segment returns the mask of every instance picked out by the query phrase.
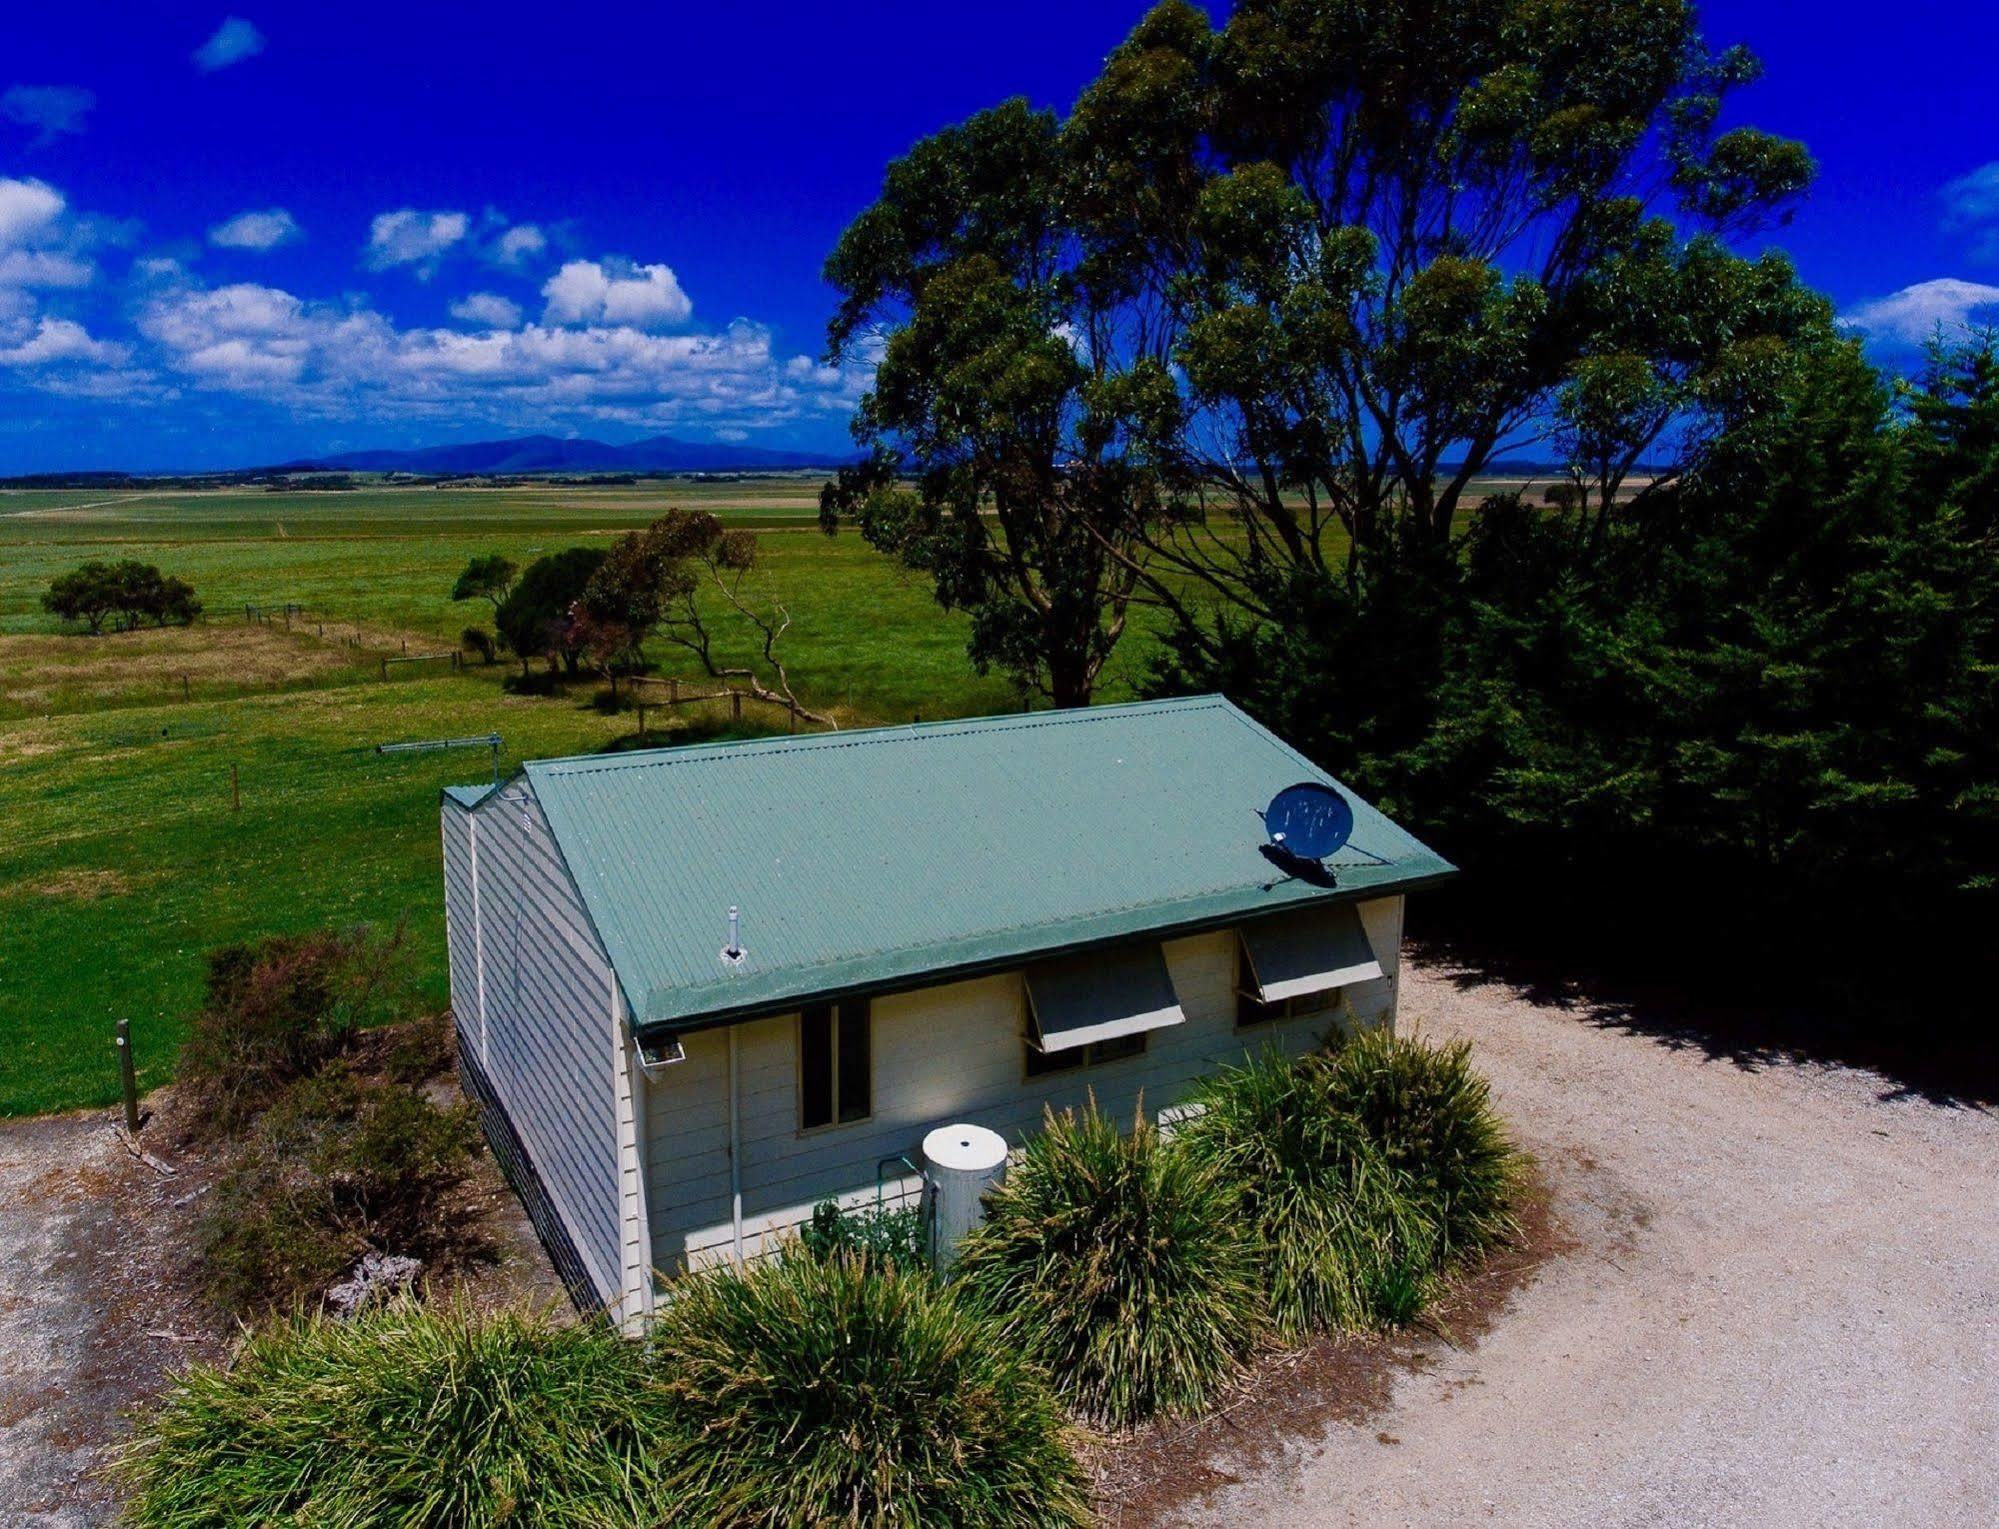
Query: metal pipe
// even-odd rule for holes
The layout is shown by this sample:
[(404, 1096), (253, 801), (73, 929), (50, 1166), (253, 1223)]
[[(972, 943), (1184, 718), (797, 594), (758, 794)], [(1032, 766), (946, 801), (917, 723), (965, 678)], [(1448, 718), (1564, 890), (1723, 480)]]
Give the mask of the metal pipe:
[(734, 1257), (739, 1269), (745, 1264), (743, 1229), (740, 1157), (739, 1114), (739, 1050), (738, 1027), (730, 1026), (727, 1032), (728, 1039), (729, 1149), (732, 1236)]
[(732, 959), (738, 957), (741, 953), (739, 934), (739, 908), (732, 904), (728, 909), (728, 932), (727, 953)]

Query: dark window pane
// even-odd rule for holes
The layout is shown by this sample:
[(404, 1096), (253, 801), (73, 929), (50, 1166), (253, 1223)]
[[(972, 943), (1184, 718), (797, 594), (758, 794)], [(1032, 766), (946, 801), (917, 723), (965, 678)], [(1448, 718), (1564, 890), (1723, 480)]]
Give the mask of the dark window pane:
[(1133, 1035), (1097, 1042), (1090, 1047), (1090, 1061), (1094, 1064), (1117, 1060), (1141, 1054), (1146, 1050), (1147, 1035), (1144, 1031)]
[(1034, 1078), (1067, 1071), (1083, 1065), (1085, 1048), (1077, 1047), (1052, 1053), (1045, 1053), (1031, 1043), (1027, 1043), (1024, 1048), (1025, 1056), (1025, 1072), (1027, 1077)]
[(832, 1012), (829, 1006), (817, 1005), (803, 1010), (799, 1024), (799, 1111), (801, 1129), (831, 1124), (833, 1118), (833, 1067)]
[(842, 1123), (864, 1119), (871, 1114), (871, 1031), (869, 1003), (863, 1000), (839, 1006), (838, 1117)]

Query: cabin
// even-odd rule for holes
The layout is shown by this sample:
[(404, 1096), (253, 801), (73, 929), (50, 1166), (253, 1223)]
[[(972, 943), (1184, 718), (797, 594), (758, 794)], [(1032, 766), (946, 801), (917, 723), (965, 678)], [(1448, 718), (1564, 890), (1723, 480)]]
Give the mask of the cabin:
[[(1453, 867), (1222, 698), (1210, 697), (531, 762), (503, 784), (446, 789), (441, 806), (451, 994), (465, 1079), (495, 1149), (577, 1301), (637, 1325), (651, 1310), (660, 1276), (764, 1252), (829, 1198), (851, 1206), (900, 1203), (923, 1191), (923, 1138), (944, 1124), (985, 1126), (1016, 1148), (1050, 1109), (1084, 1104), (1170, 1123), (1194, 1080), (1263, 1047), (1312, 1048), (1334, 1028), (1395, 1024), (1404, 896), (1450, 876)], [(1319, 792), (1352, 822), (1334, 851), (1307, 860), (1276, 843), (1259, 814), (1289, 787)]]

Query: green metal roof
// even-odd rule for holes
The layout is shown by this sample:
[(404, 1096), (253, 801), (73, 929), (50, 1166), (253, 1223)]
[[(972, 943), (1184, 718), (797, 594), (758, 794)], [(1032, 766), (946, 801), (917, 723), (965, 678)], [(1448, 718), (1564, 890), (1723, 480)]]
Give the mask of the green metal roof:
[[(1357, 823), (1349, 846), (1327, 861), (1336, 878), (1331, 888), (1287, 878), (1263, 856), (1259, 811), (1280, 788), (1307, 779), (1339, 784), (1221, 697), (1210, 697), (534, 762), (524, 768), (641, 1027), (697, 1028), (835, 993), (905, 986), (1124, 937), (1216, 926), (1317, 900), (1375, 896), (1442, 879), (1453, 867), (1349, 791)], [(728, 906), (741, 907), (742, 963), (722, 961)]]

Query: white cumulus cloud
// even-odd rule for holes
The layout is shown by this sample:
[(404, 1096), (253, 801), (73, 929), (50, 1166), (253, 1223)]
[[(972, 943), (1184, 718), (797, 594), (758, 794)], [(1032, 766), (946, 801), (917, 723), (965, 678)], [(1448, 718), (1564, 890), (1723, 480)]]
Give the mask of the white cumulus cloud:
[(565, 325), (608, 324), (652, 328), (682, 323), (691, 315), (692, 305), (670, 267), (663, 264), (636, 265), (618, 256), (600, 261), (576, 260), (565, 263), (543, 287), (546, 322)]
[(469, 295), (451, 304), (450, 309), (452, 316), (466, 322), (497, 329), (511, 329), (518, 326), (523, 315), (519, 305), (500, 295), (487, 292), (477, 292)]
[(413, 266), (420, 278), (428, 280), (443, 257), (466, 238), (471, 226), (469, 215), (458, 211), (422, 211), (406, 208), (377, 215), (372, 221), (365, 256), (368, 267), (377, 271), (405, 265)]
[(97, 102), (90, 90), (72, 86), (38, 86), (14, 85), (0, 96), (0, 114), (16, 124), (36, 130), (35, 146), (44, 146), (62, 134), (78, 134), (84, 130), (84, 118)]
[(1940, 193), (1945, 203), (1945, 229), (1955, 232), (1971, 232), (1974, 236), (1971, 255), (1982, 262), (1999, 263), (1999, 161), (1992, 161), (1947, 184)]
[(226, 18), (217, 29), (192, 55), (194, 62), (203, 72), (216, 72), (263, 51), (266, 41), (262, 33), (249, 21), (233, 15)]
[(1910, 285), (1890, 295), (1857, 305), (1840, 315), (1840, 322), (1883, 340), (1919, 344), (1929, 339), (1940, 326), (1947, 332), (1964, 331), (1980, 323), (1999, 323), (1999, 286), (1949, 278), (1939, 278)]
[(517, 268), (542, 255), (547, 248), (547, 238), (540, 228), (533, 224), (521, 224), (509, 228), (491, 243), (487, 256), (494, 264)]
[(80, 288), (90, 284), (96, 272), (85, 253), (93, 230), (68, 216), (66, 200), (55, 188), (38, 180), (0, 177), (0, 287)]
[(25, 334), (0, 338), (0, 366), (31, 367), (76, 363), (98, 366), (119, 366), (129, 358), (129, 350), (126, 346), (93, 338), (82, 325), (67, 319), (42, 316)]
[(245, 211), (208, 229), (208, 241), (217, 247), (262, 252), (302, 237), (302, 230), (287, 209), (275, 208)]

